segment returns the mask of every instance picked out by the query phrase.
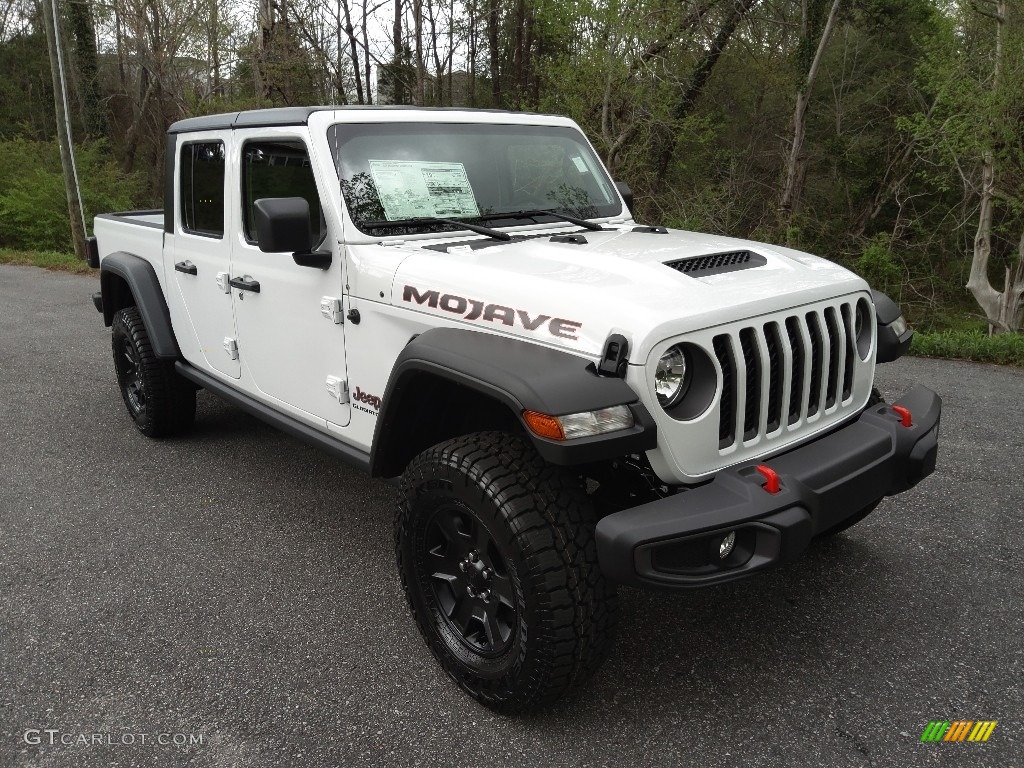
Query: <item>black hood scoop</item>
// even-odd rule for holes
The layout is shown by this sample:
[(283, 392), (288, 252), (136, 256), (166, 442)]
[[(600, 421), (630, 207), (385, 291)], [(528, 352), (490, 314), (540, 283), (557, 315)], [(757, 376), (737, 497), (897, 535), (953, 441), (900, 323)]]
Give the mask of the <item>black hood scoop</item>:
[(695, 278), (753, 268), (766, 265), (767, 261), (765, 257), (745, 250), (741, 250), (688, 258), (664, 263), (669, 267)]

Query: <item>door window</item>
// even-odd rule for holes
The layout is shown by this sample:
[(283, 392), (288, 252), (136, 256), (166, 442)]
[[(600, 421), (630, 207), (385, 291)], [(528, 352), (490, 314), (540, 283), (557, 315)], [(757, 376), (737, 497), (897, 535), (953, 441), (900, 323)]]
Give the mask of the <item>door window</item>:
[(309, 205), (313, 243), (320, 243), (326, 235), (326, 223), (318, 194), (309, 156), (303, 143), (299, 141), (275, 141), (271, 142), (247, 142), (243, 149), (242, 197), (244, 234), (248, 242), (253, 243), (257, 240), (254, 219), (254, 201), (265, 198), (302, 197)]
[(222, 238), (224, 233), (224, 209), (225, 152), (223, 141), (190, 143), (183, 145), (180, 160), (181, 227), (184, 231), (204, 236)]

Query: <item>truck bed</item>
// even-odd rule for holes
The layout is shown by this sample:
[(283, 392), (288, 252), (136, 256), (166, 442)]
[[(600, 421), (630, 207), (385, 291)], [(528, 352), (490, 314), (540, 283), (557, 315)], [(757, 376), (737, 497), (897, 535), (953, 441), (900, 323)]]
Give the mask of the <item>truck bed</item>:
[(113, 252), (126, 252), (142, 258), (151, 263), (159, 279), (163, 282), (163, 263), (162, 265), (164, 215), (162, 210), (142, 210), (102, 214), (95, 217), (94, 230), (100, 262)]
[(136, 225), (159, 228), (163, 228), (164, 224), (164, 213), (162, 209), (152, 209), (148, 210), (139, 210), (100, 214), (95, 217), (98, 219), (108, 219)]

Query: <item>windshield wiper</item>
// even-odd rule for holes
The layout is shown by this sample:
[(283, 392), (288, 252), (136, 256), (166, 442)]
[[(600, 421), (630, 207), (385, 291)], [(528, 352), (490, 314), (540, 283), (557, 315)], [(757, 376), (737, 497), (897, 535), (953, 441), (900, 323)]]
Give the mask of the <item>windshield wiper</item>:
[(505, 212), (491, 214), (479, 217), (482, 220), (491, 220), (505, 218), (513, 219), (520, 218), (528, 218), (536, 220), (536, 217), (546, 215), (580, 226), (593, 231), (604, 231), (605, 228), (600, 224), (589, 220), (561, 213), (553, 210), (539, 209)]
[(511, 235), (505, 232), (460, 220), (434, 217), (416, 217), (407, 219), (362, 222), (362, 227), (384, 228), (389, 227), (406, 227), (424, 224), (450, 224), (497, 240), (508, 241), (512, 239)]

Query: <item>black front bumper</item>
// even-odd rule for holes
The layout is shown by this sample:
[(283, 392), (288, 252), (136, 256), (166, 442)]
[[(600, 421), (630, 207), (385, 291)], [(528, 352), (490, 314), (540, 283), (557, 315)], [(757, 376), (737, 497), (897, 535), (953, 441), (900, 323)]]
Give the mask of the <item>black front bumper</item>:
[[(884, 497), (904, 492), (935, 470), (942, 400), (933, 391), (918, 385), (893, 404), (909, 411), (910, 427), (891, 405), (881, 404), (866, 409), (855, 421), (796, 449), (764, 461), (744, 464), (721, 471), (712, 481), (694, 489), (607, 516), (597, 524), (598, 557), (603, 573), (614, 582), (646, 587), (691, 588), (735, 580), (791, 560), (802, 554), (814, 536), (834, 528)], [(777, 473), (781, 485), (775, 494), (766, 490), (766, 478), (756, 469), (760, 463)], [(730, 532), (736, 533), (732, 552), (720, 558), (720, 544)]]

